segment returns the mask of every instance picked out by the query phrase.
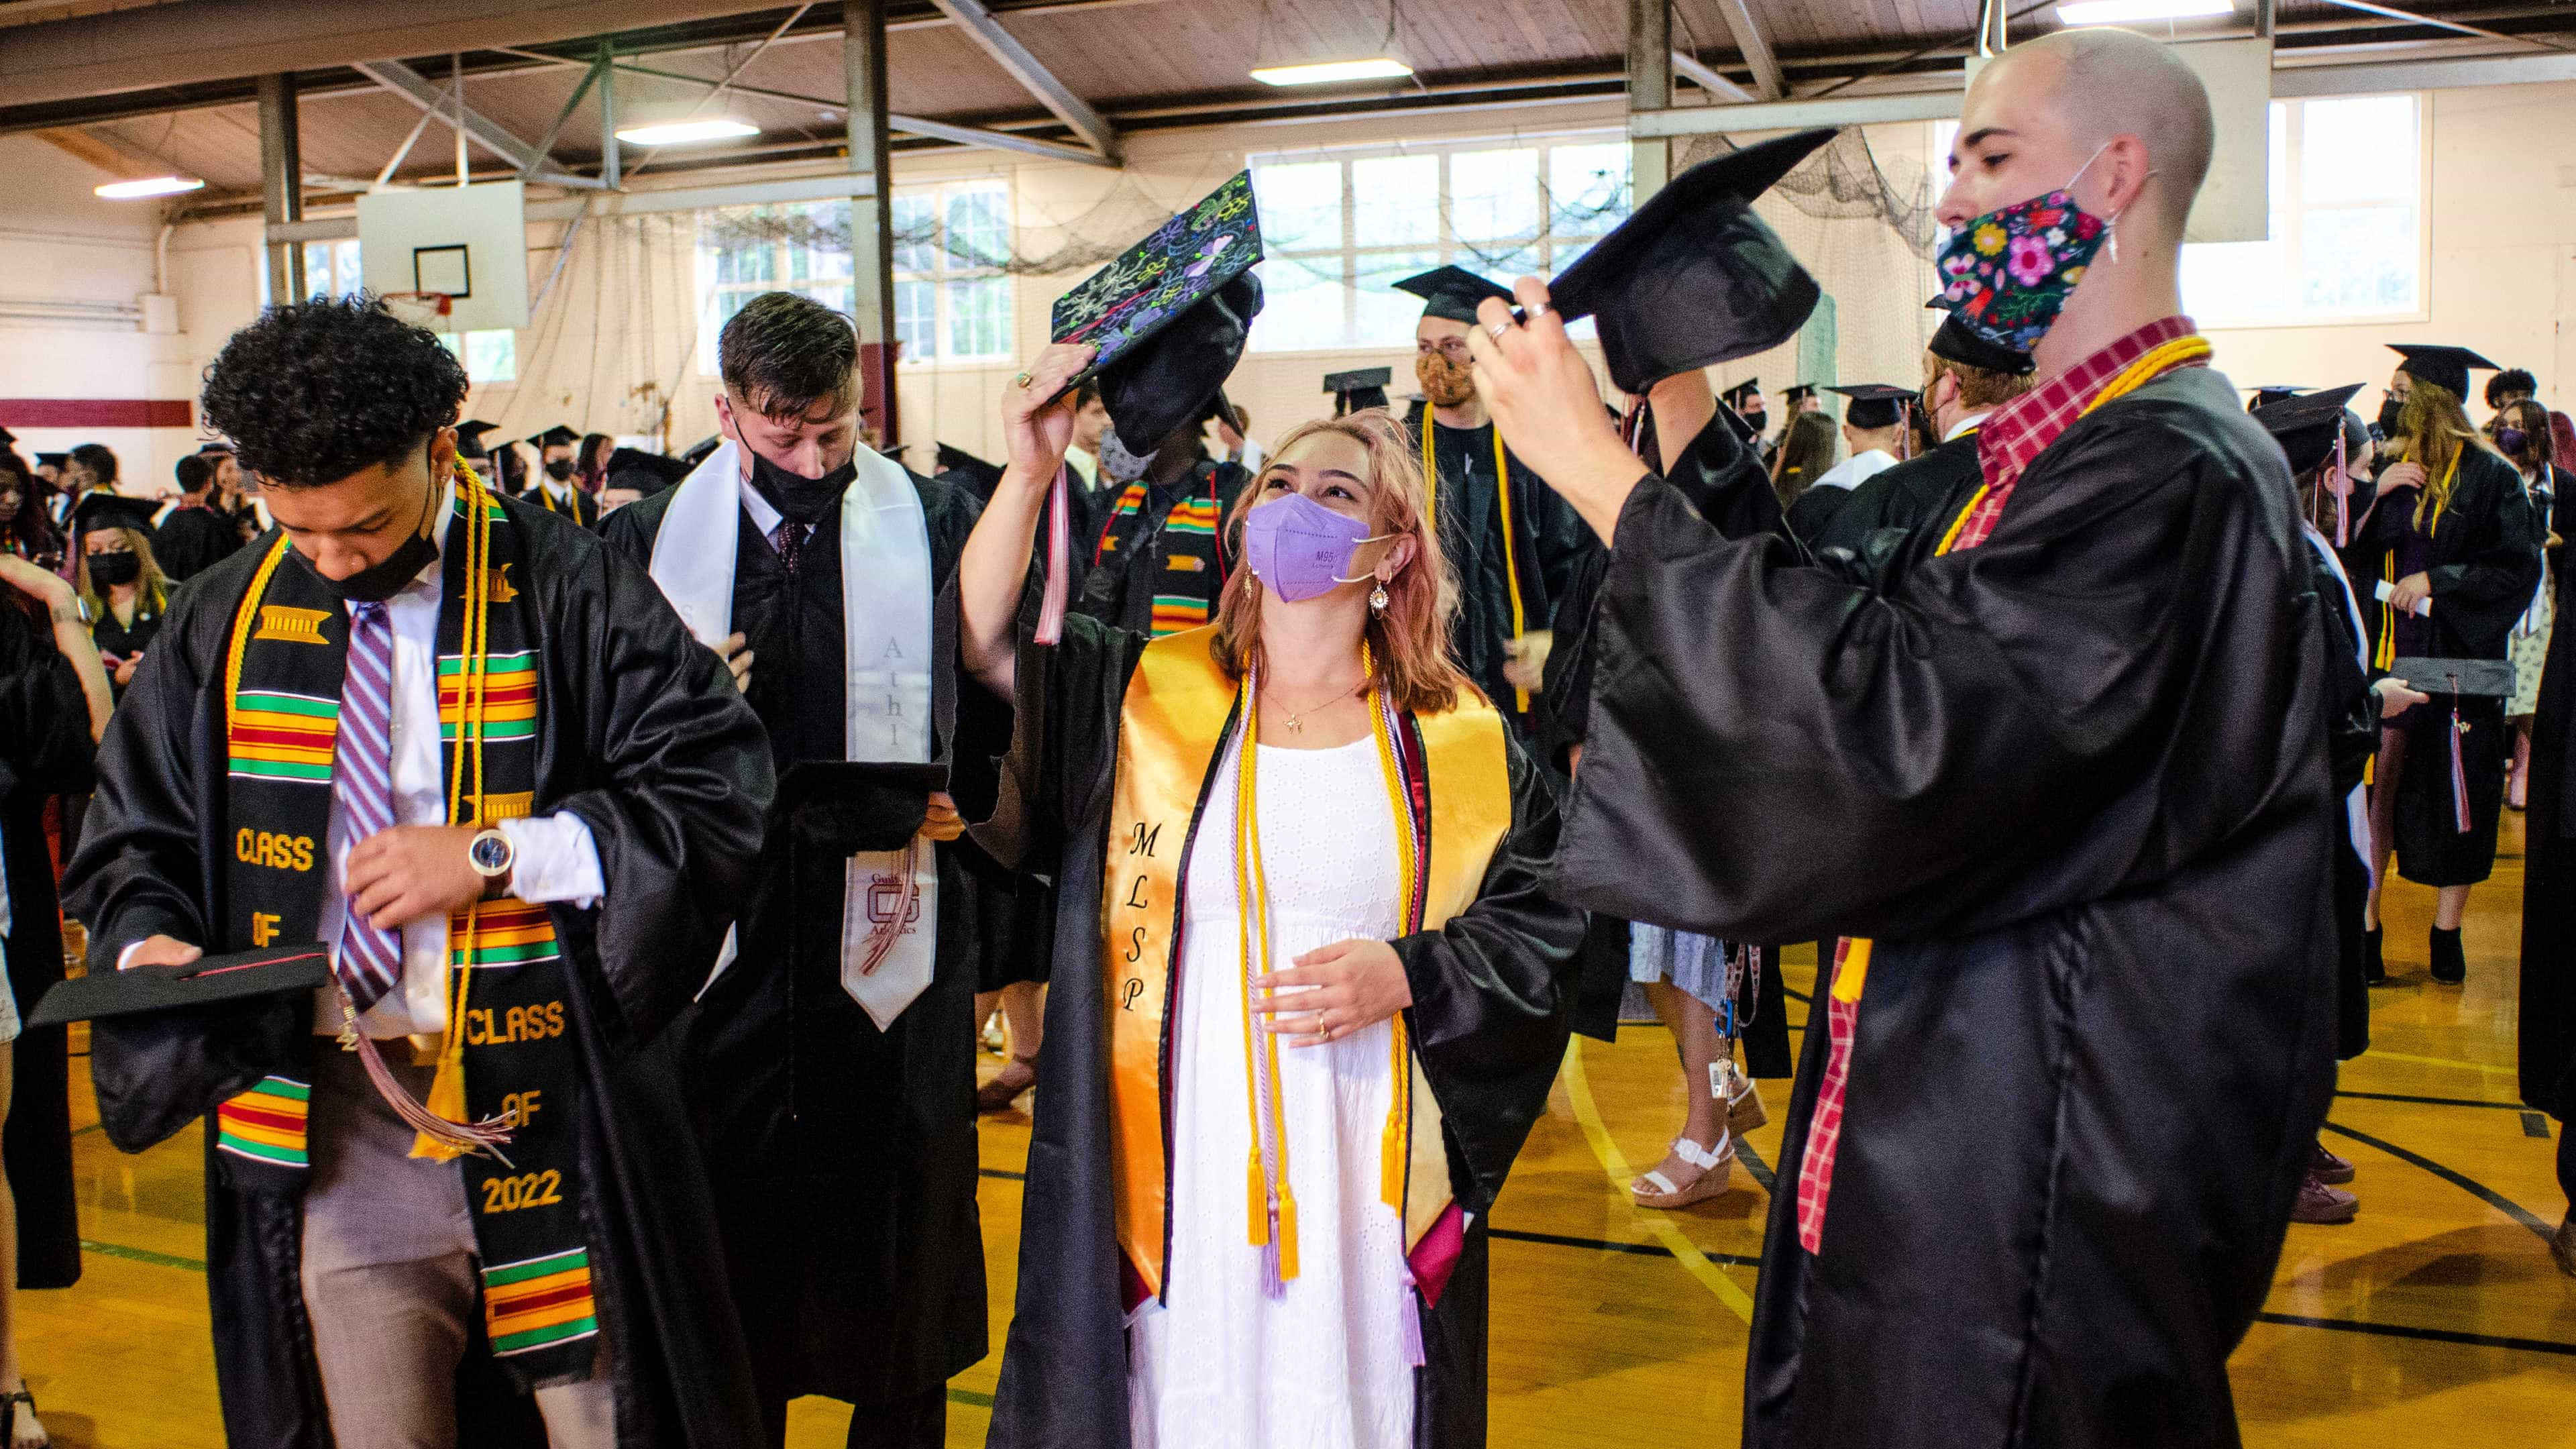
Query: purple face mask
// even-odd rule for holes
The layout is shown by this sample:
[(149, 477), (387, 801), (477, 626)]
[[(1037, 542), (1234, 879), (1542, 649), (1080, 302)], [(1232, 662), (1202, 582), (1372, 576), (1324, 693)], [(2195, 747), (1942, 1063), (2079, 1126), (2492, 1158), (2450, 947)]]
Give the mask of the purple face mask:
[(1244, 523), (1244, 547), (1247, 566), (1284, 602), (1299, 602), (1324, 595), (1342, 583), (1356, 582), (1359, 576), (1344, 576), (1359, 545), (1373, 540), (1364, 522), (1343, 515), (1299, 493), (1253, 507)]

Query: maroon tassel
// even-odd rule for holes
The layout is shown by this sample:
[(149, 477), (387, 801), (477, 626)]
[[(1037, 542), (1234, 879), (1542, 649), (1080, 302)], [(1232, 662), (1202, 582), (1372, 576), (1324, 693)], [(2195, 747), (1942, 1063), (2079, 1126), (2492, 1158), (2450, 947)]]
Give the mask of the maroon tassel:
[(1069, 584), (1069, 468), (1062, 462), (1051, 488), (1046, 577), (1041, 611), (1034, 637), (1035, 644), (1052, 646), (1060, 641), (1068, 602)]
[(2468, 834), (2472, 827), (2471, 813), (2465, 786), (2465, 767), (2461, 740), (2467, 728), (2459, 717), (2458, 698), (2455, 692), (2449, 739), (2452, 791), (2455, 810), (2456, 832), (2462, 834)]

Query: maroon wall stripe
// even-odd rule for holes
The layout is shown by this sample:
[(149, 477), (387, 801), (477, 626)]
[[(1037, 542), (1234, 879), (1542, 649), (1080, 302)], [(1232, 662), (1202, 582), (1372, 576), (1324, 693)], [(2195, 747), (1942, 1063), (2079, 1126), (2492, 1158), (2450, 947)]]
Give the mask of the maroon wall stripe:
[(193, 401), (184, 399), (0, 399), (0, 426), (60, 428), (188, 428), (194, 426)]

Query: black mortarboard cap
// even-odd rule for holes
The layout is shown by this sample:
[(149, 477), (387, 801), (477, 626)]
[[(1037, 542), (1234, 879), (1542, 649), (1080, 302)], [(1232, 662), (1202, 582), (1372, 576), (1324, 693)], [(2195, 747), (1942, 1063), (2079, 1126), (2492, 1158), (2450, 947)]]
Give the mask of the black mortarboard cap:
[(684, 480), (694, 469), (694, 465), (683, 459), (620, 446), (611, 453), (605, 473), (608, 486), (634, 487), (640, 492), (656, 492)]
[(944, 442), (938, 442), (935, 451), (935, 472), (944, 475), (954, 473), (973, 481), (979, 496), (988, 497), (1004, 475), (1004, 468)]
[(0, 448), (6, 448), (12, 446), (17, 440), (16, 434), (4, 426), (0, 426)]
[(1720, 395), (1720, 399), (1732, 407), (1739, 407), (1748, 395), (1760, 389), (1759, 378), (1749, 378), (1726, 389)]
[(456, 425), (459, 456), (474, 459), (485, 457), (487, 452), (482, 435), (498, 426), (488, 421), (469, 420)]
[(61, 468), (68, 464), (69, 454), (62, 452), (38, 452), (34, 457), (36, 466)]
[(1956, 313), (1946, 315), (1926, 348), (1934, 355), (1962, 365), (2011, 376), (2029, 375), (2035, 367), (2031, 354), (1999, 345), (1979, 336), (1962, 322)]
[(322, 945), (312, 943), (209, 956), (183, 966), (143, 965), (120, 971), (98, 971), (51, 986), (26, 1021), (30, 1029), (87, 1020), (203, 1006), (253, 997), (310, 991), (333, 981), (328, 956)]
[(1380, 367), (1347, 371), (1326, 375), (1323, 381), (1323, 391), (1336, 397), (1336, 416), (1389, 406), (1386, 388), (1392, 377), (1392, 368)]
[(800, 829), (828, 830), (829, 838), (857, 851), (899, 850), (918, 833), (927, 813), (929, 795), (949, 789), (949, 765), (891, 762), (848, 762), (832, 760), (801, 760), (790, 765), (777, 784), (783, 797), (797, 802)]
[(1851, 399), (1846, 409), (1846, 422), (1854, 428), (1872, 430), (1896, 426), (1903, 416), (1905, 406), (1917, 396), (1914, 391), (1888, 385), (1867, 384), (1831, 387), (1827, 390)]
[(1836, 133), (1818, 128), (1766, 141), (1705, 162), (1677, 176), (1563, 272), (1551, 286), (1551, 304), (1569, 321), (1593, 315), (1613, 384), (1637, 395), (1662, 377), (1768, 350), (1795, 335), (1819, 300), (1820, 288), (1749, 204)]
[(1168, 325), (1161, 325), (1143, 345), (1132, 347), (1095, 375), (1099, 394), (1119, 437), (1141, 452), (1150, 452), (1175, 432), (1210, 418), (1222, 384), (1241, 356), (1253, 320), (1263, 304), (1259, 279), (1247, 270), (1200, 300)]
[(1794, 385), (1784, 390), (1783, 397), (1784, 404), (1793, 408), (1800, 406), (1808, 399), (1814, 397), (1818, 390), (1817, 385), (1804, 383)]
[(106, 491), (94, 491), (82, 496), (74, 506), (72, 516), (73, 532), (85, 532), (96, 529), (121, 527), (150, 532), (152, 518), (160, 506), (158, 501), (133, 497)]
[(2248, 410), (2253, 411), (2296, 397), (2307, 390), (2305, 385), (2264, 385), (2251, 388), (2252, 395), (2248, 403)]
[(1476, 322), (1478, 306), (1489, 297), (1501, 300), (1508, 306), (1515, 300), (1511, 289), (1456, 265), (1445, 265), (1392, 283), (1399, 290), (1426, 299), (1425, 315), (1466, 323)]
[(578, 444), (581, 435), (567, 426), (556, 424), (540, 434), (529, 437), (525, 441), (540, 448), (555, 446), (572, 446)]
[(2463, 399), (2468, 395), (2468, 374), (2471, 369), (2500, 370), (2500, 365), (2467, 348), (2444, 345), (2410, 344), (2389, 344), (2403, 359), (2400, 369), (2418, 380), (2441, 386)]
[(2251, 414), (2274, 438), (2287, 456), (2293, 477), (2305, 476), (2332, 454), (2337, 436), (2343, 432), (2348, 404), (2361, 389), (2360, 383), (2259, 404)]

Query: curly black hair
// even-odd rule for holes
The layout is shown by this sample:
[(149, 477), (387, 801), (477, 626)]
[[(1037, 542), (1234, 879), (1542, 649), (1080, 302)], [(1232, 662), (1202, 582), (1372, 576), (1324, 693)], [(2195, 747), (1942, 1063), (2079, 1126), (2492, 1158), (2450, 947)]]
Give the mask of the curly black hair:
[(202, 406), (208, 426), (232, 442), (238, 462), (271, 485), (290, 488), (326, 485), (373, 466), (395, 463), (457, 418), (470, 386), (462, 365), (436, 335), (397, 318), (376, 298), (364, 294), (276, 306), (231, 336), (206, 370)]

